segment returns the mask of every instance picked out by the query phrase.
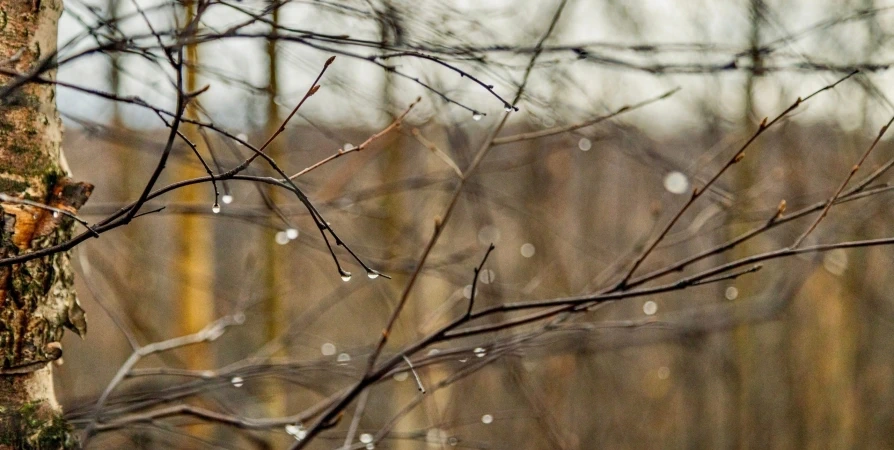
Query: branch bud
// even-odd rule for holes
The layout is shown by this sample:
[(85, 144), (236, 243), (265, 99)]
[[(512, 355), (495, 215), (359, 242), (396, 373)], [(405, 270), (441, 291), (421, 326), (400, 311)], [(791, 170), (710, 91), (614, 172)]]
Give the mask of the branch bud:
[(786, 200), (782, 199), (779, 204), (777, 208), (777, 210), (775, 218), (781, 218), (786, 209), (786, 204), (787, 206)]

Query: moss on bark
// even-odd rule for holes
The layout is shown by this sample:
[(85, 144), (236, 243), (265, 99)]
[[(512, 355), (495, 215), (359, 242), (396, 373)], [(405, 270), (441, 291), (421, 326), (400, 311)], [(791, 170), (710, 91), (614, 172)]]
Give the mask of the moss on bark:
[(74, 449), (79, 448), (78, 442), (71, 428), (57, 412), (45, 410), (45, 401), (37, 400), (18, 405), (0, 405), (0, 448), (35, 450), (66, 449)]
[[(0, 450), (8, 448), (43, 449), (76, 448), (76, 443), (63, 419), (53, 391), (51, 362), (61, 357), (61, 340), (64, 328), (68, 327), (83, 336), (86, 330), (85, 314), (78, 304), (73, 287), (73, 275), (67, 251), (15, 265), (0, 267)], [(0, 259), (50, 247), (70, 239), (74, 223), (72, 219), (47, 209), (23, 203), (15, 199), (27, 200), (74, 213), (90, 196), (92, 185), (70, 181), (61, 147), (62, 124), (55, 106), (55, 86), (50, 83), (20, 83), (13, 76), (0, 75), (0, 191), (13, 199), (0, 203)], [(43, 79), (53, 80), (55, 76), (51, 61), (40, 59), (41, 55), (54, 55), (58, 22), (62, 7), (62, 0), (0, 1), (0, 60), (13, 62), (8, 67), (21, 74), (31, 74), (39, 70)]]

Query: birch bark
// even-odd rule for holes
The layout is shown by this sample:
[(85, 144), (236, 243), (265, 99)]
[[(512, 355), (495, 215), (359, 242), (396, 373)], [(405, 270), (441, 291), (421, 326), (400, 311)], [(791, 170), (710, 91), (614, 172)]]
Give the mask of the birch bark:
[[(70, 328), (83, 337), (86, 330), (85, 317), (75, 295), (69, 254), (64, 252), (20, 264), (0, 268), (0, 448), (70, 448), (76, 445), (63, 421), (53, 388), (51, 361), (58, 361), (62, 354), (61, 341), (64, 327)], [(72, 182), (62, 151), (62, 125), (55, 103), (55, 86), (50, 83), (27, 83), (17, 87), (12, 76), (0, 74), (0, 193), (5, 194), (0, 203), (0, 259), (51, 246), (70, 238), (73, 227), (73, 219), (48, 209), (20, 203), (24, 200), (74, 213), (84, 204), (92, 191), (92, 184)], [(49, 70), (56, 48), (58, 21), (62, 11), (62, 0), (0, 0), (0, 68), (22, 74), (39, 73), (44, 80), (55, 79), (55, 70)]]

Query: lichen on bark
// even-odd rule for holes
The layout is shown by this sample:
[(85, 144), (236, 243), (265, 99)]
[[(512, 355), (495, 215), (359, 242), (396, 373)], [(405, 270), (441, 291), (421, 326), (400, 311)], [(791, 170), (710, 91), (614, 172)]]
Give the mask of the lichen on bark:
[[(25, 83), (8, 91), (0, 100), (0, 192), (9, 196), (39, 202), (76, 213), (92, 191), (92, 186), (67, 179), (68, 169), (61, 148), (62, 124), (55, 106), (55, 86), (51, 84)], [(63, 325), (83, 335), (87, 328), (73, 289), (73, 278), (67, 253), (59, 253), (0, 269), (0, 373), (21, 370), (59, 357)], [(11, 61), (10, 66), (22, 75), (49, 67), (48, 60), (40, 58), (55, 53), (57, 25), (62, 6), (60, 0), (43, 0), (39, 2), (19, 1), (0, 3), (6, 22), (4, 31), (0, 36), (0, 60)], [(5, 202), (0, 205), (0, 257), (9, 257), (55, 245), (71, 238), (72, 220), (41, 208), (13, 202)], [(42, 79), (52, 80), (56, 75), (54, 69), (40, 72)], [(0, 76), (5, 86), (16, 80), (10, 76)]]
[[(58, 22), (62, 9), (62, 0), (0, 0), (0, 64), (22, 76), (0, 75), (0, 192), (6, 196), (0, 204), (0, 259), (51, 247), (70, 238), (74, 224), (72, 219), (51, 209), (21, 202), (25, 200), (75, 214), (92, 192), (92, 185), (71, 181), (62, 150), (62, 124), (55, 104), (54, 67)], [(51, 362), (60, 358), (62, 332), (66, 326), (83, 336), (86, 331), (86, 322), (73, 288), (74, 279), (68, 252), (60, 252), (18, 264), (0, 267), (0, 432), (0, 448), (71, 448), (76, 444), (61, 419), (61, 412), (53, 391)], [(20, 81), (37, 73), (44, 83), (29, 83)]]
[[(59, 358), (61, 353), (60, 343), (64, 327), (68, 327), (82, 336), (86, 333), (86, 321), (73, 287), (74, 280), (68, 252), (59, 252), (45, 257), (6, 267), (0, 268), (0, 373), (22, 371)], [(73, 226), (72, 218), (48, 210), (20, 204), (3, 204), (0, 214), (0, 257), (8, 257), (31, 251), (47, 248), (70, 239)], [(90, 184), (73, 182), (67, 178), (62, 178), (44, 203), (54, 208), (74, 212), (85, 202), (92, 190)]]
[[(0, 406), (0, 449), (70, 449), (79, 447), (71, 428), (56, 411), (44, 411), (45, 405), (39, 401), (27, 402), (12, 410)], [(27, 434), (18, 431), (26, 428), (31, 432)]]

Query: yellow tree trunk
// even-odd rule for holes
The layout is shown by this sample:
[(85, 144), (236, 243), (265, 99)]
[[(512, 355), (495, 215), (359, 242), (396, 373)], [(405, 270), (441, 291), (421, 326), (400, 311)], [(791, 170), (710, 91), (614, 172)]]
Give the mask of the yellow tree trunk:
[[(186, 214), (179, 219), (177, 236), (179, 240), (180, 253), (177, 259), (179, 282), (177, 302), (181, 305), (179, 331), (181, 335), (197, 332), (213, 320), (213, 279), (211, 227), (207, 220), (200, 215)], [(192, 346), (187, 349), (186, 364), (189, 369), (207, 369), (213, 363), (205, 346)], [(196, 68), (199, 62), (198, 52), (195, 45), (188, 45), (186, 51), (187, 66), (186, 79), (186, 92), (193, 92), (197, 89)], [(180, 203), (192, 205), (199, 204), (204, 198), (202, 190), (205, 185), (182, 188), (178, 197)], [(202, 171), (192, 155), (187, 158), (188, 163), (182, 164), (178, 172), (178, 179), (195, 178), (206, 174)], [(182, 128), (187, 137), (202, 150), (200, 138), (190, 126)], [(185, 2), (187, 24), (194, 18), (194, 2)], [(186, 110), (186, 117), (196, 118), (196, 109), (192, 103)], [(208, 205), (209, 212), (212, 205)]]

